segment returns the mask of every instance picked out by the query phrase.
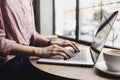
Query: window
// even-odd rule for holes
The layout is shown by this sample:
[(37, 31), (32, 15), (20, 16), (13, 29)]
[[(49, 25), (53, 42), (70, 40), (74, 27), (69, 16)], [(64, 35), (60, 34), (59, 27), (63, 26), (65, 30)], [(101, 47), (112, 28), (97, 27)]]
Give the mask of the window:
[[(112, 13), (113, 11), (120, 10), (120, 0), (54, 0), (54, 10), (55, 16), (54, 14), (55, 20), (55, 32), (53, 32), (57, 35), (63, 36), (65, 37), (72, 38), (78, 41), (92, 42), (94, 34), (96, 33), (96, 31), (100, 25), (103, 17), (105, 16), (106, 17)], [(117, 18), (113, 26), (113, 29), (111, 31), (105, 44), (106, 44), (106, 46), (117, 48), (120, 48), (120, 45), (117, 44), (120, 44), (120, 14), (118, 14)], [(77, 30), (77, 35), (76, 33)]]
[(56, 29), (55, 27), (56, 31), (55, 29), (55, 34), (63, 36), (75, 38), (75, 33), (74, 35), (76, 23), (76, 17), (75, 19), (76, 15), (76, 9), (75, 11), (76, 7), (76, 1), (74, 0), (55, 0), (55, 25)]

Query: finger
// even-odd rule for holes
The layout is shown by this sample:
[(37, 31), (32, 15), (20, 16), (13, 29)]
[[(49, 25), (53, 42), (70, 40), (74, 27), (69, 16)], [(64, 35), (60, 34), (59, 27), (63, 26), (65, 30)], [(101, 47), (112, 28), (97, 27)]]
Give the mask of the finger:
[(61, 55), (62, 56), (66, 59), (70, 58), (66, 55), (66, 54), (62, 52), (58, 52), (57, 55)]
[[(57, 52), (56, 50), (57, 53), (60, 52), (58, 53), (66, 58), (74, 57), (73, 56), (73, 54), (69, 51), (62, 47), (56, 45), (57, 49), (56, 48)], [(56, 56), (56, 53), (55, 54)]]
[(72, 57), (73, 57), (73, 53), (68, 50), (64, 48), (64, 50), (62, 52), (66, 54), (69, 58)]
[(76, 44), (73, 42), (69, 43), (68, 46), (70, 46), (77, 52), (80, 50), (78, 49)]
[(80, 51), (76, 43), (74, 42), (72, 42), (72, 43), (78, 53)]
[(64, 40), (65, 45), (67, 46), (71, 46), (75, 51), (79, 52), (79, 48), (78, 48), (76, 43), (71, 41), (66, 40), (65, 42)]

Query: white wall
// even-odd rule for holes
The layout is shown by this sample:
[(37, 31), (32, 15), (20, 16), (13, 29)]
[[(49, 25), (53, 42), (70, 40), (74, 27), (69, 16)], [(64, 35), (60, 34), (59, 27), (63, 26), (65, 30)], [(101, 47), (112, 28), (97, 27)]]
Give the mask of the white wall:
[(42, 35), (44, 35), (48, 34), (49, 35), (53, 33), (53, 0), (40, 0), (40, 23), (41, 31), (40, 31)]

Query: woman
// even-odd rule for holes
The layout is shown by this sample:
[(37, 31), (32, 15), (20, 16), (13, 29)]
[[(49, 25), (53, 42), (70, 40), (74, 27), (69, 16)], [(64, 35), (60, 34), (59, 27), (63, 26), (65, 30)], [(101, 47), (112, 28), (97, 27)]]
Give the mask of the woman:
[[(35, 29), (34, 16), (33, 9), (32, 0), (0, 0), (0, 67), (0, 74), (4, 79), (8, 77), (3, 77), (5, 76), (9, 76), (9, 79), (16, 78), (18, 80), (18, 76), (22, 75), (23, 71), (24, 73), (27, 67), (28, 67), (29, 61), (27, 57), (28, 56), (48, 57), (54, 57), (55, 55), (59, 55), (65, 58), (67, 58), (72, 57), (72, 53), (65, 49), (64, 47), (66, 46), (70, 46), (74, 48), (76, 50), (74, 51), (79, 51), (76, 44), (74, 42), (66, 41), (59, 43), (61, 42), (54, 42), (43, 37), (39, 34), (37, 33)], [(43, 47), (39, 47), (40, 46), (45, 46)], [(35, 47), (36, 45), (37, 47)]]

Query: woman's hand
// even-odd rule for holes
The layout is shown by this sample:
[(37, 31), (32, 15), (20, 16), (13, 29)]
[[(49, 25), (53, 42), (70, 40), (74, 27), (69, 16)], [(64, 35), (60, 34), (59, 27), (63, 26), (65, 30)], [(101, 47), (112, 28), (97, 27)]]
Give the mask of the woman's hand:
[(70, 46), (77, 52), (79, 52), (79, 49), (76, 43), (72, 41), (66, 40), (62, 42), (53, 42), (53, 44), (56, 44), (62, 47), (65, 47)]
[(49, 58), (53, 57), (57, 55), (59, 55), (65, 58), (66, 59), (67, 59), (73, 56), (73, 54), (69, 51), (63, 47), (62, 47), (58, 45), (54, 44), (52, 45), (47, 47), (41, 48), (37, 48), (37, 50), (35, 50), (35, 53), (38, 54), (39, 57), (45, 57)]

